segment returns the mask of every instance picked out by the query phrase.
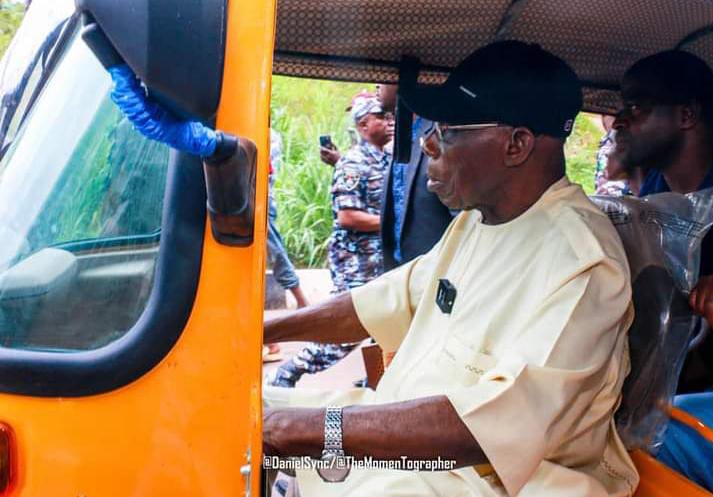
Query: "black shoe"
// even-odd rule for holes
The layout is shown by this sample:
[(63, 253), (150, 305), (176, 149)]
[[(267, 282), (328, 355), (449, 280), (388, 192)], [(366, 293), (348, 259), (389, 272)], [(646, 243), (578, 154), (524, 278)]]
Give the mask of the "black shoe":
[(283, 373), (279, 368), (274, 378), (269, 384), (273, 386), (281, 387), (286, 388), (294, 388), (296, 383), (296, 379)]

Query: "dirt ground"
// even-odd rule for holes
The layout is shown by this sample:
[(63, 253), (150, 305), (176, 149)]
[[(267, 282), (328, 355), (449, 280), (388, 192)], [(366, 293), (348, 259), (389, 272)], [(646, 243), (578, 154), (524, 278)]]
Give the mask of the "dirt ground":
[[(339, 389), (352, 387), (352, 382), (365, 377), (362, 356), (360, 350), (356, 349), (344, 359), (328, 370), (312, 375), (305, 375), (297, 384), (298, 388), (310, 388)], [(308, 300), (313, 305), (329, 298), (332, 285), (328, 270), (310, 270), (297, 270), (301, 286)], [(293, 356), (307, 344), (303, 342), (280, 343), (282, 353), (284, 357), (283, 361), (263, 364), (263, 377), (270, 377), (281, 363)], [(265, 312), (265, 319), (290, 312), (295, 308), (295, 303), (290, 293), (287, 292), (287, 310), (271, 310)]]

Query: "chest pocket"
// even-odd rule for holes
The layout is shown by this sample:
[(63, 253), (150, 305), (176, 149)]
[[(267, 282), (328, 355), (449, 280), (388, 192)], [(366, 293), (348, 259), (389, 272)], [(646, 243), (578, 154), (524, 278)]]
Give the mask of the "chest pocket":
[(451, 335), (446, 341), (436, 361), (439, 368), (441, 368), (444, 375), (449, 377), (453, 382), (465, 386), (473, 385), (479, 381), (481, 377), (489, 371), (496, 365), (497, 361), (496, 357), (492, 355), (484, 353), (475, 349), (455, 336)]

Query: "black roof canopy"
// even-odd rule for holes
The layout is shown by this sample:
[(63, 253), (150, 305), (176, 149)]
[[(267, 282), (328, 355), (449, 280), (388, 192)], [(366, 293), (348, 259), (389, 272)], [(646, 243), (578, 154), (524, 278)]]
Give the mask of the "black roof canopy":
[(448, 71), (475, 49), (496, 40), (513, 39), (536, 43), (566, 60), (582, 79), (585, 87), (585, 110), (611, 113), (617, 106), (616, 90), (622, 74), (636, 60), (661, 50), (681, 48), (700, 56), (713, 66), (713, 0), (370, 0), (278, 0), (277, 34), (274, 70), (276, 74), (354, 81), (397, 82), (399, 62), (404, 55), (416, 56), (423, 63), (422, 82), (437, 83), (443, 80)]

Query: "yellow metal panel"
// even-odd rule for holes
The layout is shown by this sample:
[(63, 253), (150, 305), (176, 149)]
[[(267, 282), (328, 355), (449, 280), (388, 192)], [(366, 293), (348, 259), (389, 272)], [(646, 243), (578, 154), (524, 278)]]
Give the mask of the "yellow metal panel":
[(253, 496), (258, 490), (261, 418), (261, 340), (265, 239), (269, 104), (274, 26), (274, 1), (230, 0), (229, 7), (226, 58), (222, 99), (218, 115), (218, 128), (253, 139), (259, 146), (255, 244), (245, 249), (217, 245), (207, 228), (197, 300), (185, 330), (174, 349), (156, 368), (132, 384), (111, 393), (79, 399), (42, 399), (0, 394), (0, 421), (5, 421), (15, 430), (19, 455), (19, 479), (16, 495), (43, 497), (54, 496), (134, 496), (244, 496), (244, 482), (239, 470), (246, 461), (246, 451), (253, 451)]

